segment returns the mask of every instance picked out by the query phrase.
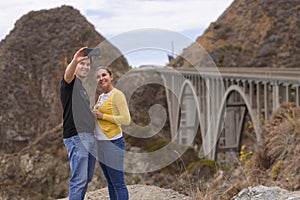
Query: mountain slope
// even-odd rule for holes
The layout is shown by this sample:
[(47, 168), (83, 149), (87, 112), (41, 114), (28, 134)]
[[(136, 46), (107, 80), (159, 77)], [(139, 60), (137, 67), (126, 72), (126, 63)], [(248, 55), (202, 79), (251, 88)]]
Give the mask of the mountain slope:
[[(220, 17), (207, 28), (203, 35), (197, 38), (196, 42), (200, 44), (211, 56), (218, 67), (271, 67), (277, 68), (300, 67), (300, 20), (299, 16), (300, 10), (300, 5), (298, 0), (256, 0), (252, 1), (240, 0), (235, 0)], [(182, 54), (168, 64), (174, 66), (189, 67), (188, 63), (182, 61), (183, 57), (192, 58), (192, 56), (197, 57), (197, 55), (193, 55), (193, 44), (184, 50)]]

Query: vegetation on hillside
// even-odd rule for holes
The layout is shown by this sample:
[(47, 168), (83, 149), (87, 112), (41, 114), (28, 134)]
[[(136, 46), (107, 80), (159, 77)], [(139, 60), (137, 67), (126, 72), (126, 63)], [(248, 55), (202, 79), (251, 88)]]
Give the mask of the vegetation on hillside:
[(266, 122), (264, 128), (264, 142), (256, 152), (245, 152), (245, 148), (241, 149), (240, 155), (236, 157), (235, 162), (230, 164), (232, 167), (228, 168), (218, 165), (216, 174), (206, 183), (206, 187), (199, 188), (193, 191), (198, 200), (217, 199), (229, 199), (231, 198), (244, 188), (251, 186), (263, 185), (268, 186), (277, 186), (292, 191), (296, 191), (300, 190), (300, 112), (300, 108), (290, 103), (284, 103), (274, 115), (272, 119)]

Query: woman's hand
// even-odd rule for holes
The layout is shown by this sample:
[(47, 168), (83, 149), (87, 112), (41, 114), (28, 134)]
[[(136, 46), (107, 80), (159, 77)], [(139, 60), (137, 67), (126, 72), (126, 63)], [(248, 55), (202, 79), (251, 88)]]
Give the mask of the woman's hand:
[(97, 110), (93, 110), (94, 115), (96, 119), (103, 119), (103, 113), (101, 113), (101, 112)]

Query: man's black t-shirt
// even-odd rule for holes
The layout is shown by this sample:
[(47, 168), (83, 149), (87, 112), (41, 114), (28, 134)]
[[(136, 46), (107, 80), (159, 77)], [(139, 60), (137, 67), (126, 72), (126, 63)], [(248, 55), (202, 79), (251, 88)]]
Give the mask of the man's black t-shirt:
[(94, 118), (90, 108), (90, 104), (89, 97), (85, 89), (82, 84), (81, 80), (75, 77), (72, 82), (68, 84), (63, 78), (60, 85), (60, 96), (63, 108), (63, 138), (68, 138), (76, 135), (81, 132), (86, 132), (93, 133), (94, 129)]

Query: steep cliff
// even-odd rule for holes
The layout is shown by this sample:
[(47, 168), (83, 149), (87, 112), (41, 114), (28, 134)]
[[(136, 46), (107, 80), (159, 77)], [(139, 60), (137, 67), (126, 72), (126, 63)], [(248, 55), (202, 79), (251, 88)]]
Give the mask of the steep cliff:
[[(199, 44), (208, 52), (218, 67), (270, 67), (277, 68), (300, 67), (300, 20), (299, 16), (300, 10), (300, 5), (298, 0), (256, 0), (252, 1), (240, 0), (235, 0), (220, 17), (205, 30), (204, 34), (198, 37), (196, 41)], [(200, 56), (194, 55), (193, 44), (184, 50), (176, 59), (169, 63), (169, 65), (179, 67), (189, 67), (189, 63), (182, 58), (200, 59)]]

